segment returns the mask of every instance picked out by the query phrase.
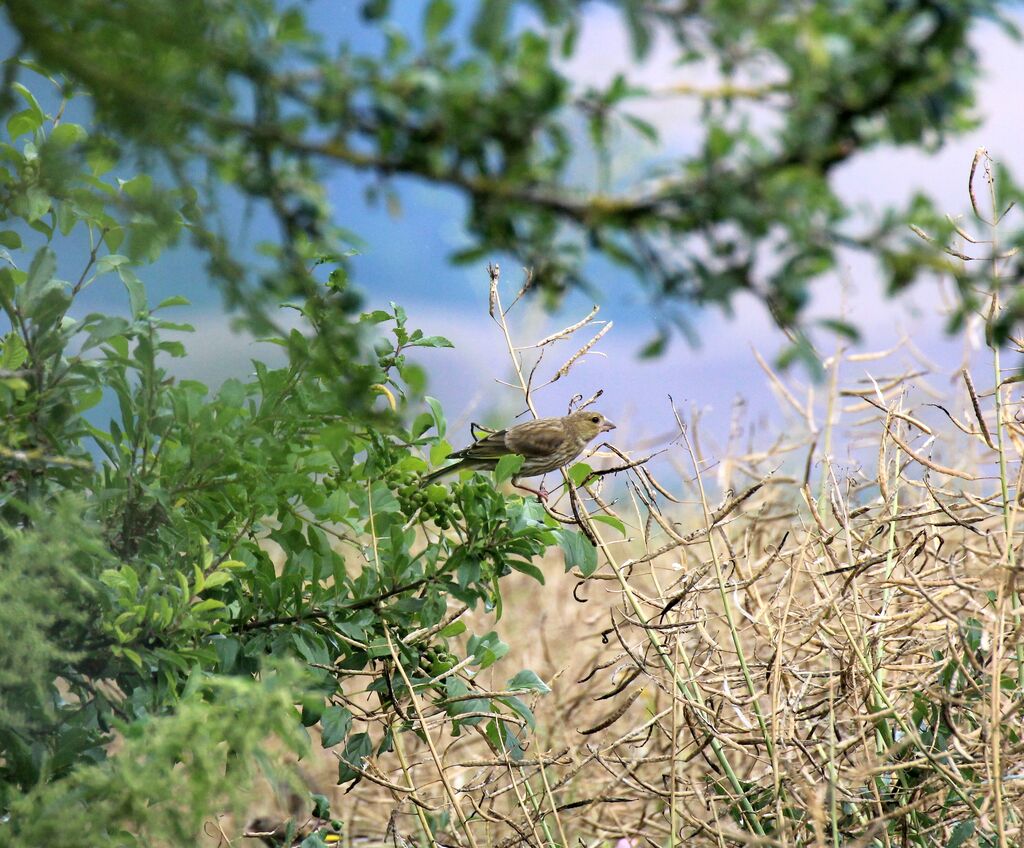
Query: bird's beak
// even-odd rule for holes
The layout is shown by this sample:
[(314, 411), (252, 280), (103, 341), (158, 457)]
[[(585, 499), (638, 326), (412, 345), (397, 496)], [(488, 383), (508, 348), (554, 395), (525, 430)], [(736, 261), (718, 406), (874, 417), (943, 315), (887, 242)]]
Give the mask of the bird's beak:
[(605, 432), (610, 431), (616, 429), (616, 425), (606, 419), (601, 428), (601, 432)]

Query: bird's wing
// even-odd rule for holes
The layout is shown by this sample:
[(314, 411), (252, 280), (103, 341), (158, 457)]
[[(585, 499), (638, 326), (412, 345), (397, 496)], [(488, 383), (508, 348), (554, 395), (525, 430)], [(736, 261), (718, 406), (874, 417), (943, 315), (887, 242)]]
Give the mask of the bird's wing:
[(509, 428), (506, 432), (504, 441), (510, 451), (525, 457), (539, 457), (548, 456), (558, 451), (566, 440), (568, 434), (561, 419), (537, 419)]
[(565, 429), (559, 419), (537, 419), (489, 434), (468, 447), (450, 454), (448, 458), (459, 459), (496, 459), (509, 454), (517, 454), (527, 457), (547, 456), (561, 446), (566, 437)]
[(496, 459), (511, 453), (505, 441), (506, 430), (499, 430), (479, 440), (467, 447), (449, 454), (449, 459)]

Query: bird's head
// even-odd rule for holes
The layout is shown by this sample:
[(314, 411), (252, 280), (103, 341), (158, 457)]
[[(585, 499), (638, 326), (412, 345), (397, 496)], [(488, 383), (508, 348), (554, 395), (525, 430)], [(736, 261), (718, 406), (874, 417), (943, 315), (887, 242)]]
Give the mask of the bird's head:
[(592, 410), (579, 410), (568, 416), (572, 427), (588, 442), (601, 433), (615, 429), (615, 425), (599, 412)]

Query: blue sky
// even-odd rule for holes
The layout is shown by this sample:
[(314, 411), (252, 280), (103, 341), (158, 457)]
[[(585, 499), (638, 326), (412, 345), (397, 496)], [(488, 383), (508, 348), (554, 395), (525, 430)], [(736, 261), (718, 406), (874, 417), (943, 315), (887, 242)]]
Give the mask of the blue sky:
[[(486, 266), (450, 267), (446, 257), (465, 244), (464, 203), (456, 193), (411, 180), (397, 180), (402, 212), (393, 216), (384, 205), (366, 205), (363, 196), (368, 177), (335, 170), (326, 182), (331, 203), (347, 213), (339, 221), (363, 237), (365, 245), (353, 262), (356, 282), (366, 293), (369, 307), (395, 299), (407, 307), (413, 324), (453, 339), (455, 351), (431, 351), (422, 356), (431, 373), (430, 393), (443, 400), (452, 419), (481, 418), (492, 410), (519, 411), (519, 397), (494, 382), (510, 375), (503, 338), (488, 319)], [(745, 398), (751, 421), (785, 422), (788, 418), (755, 362), (753, 347), (770, 360), (785, 343), (757, 303), (748, 298), (737, 299), (732, 317), (712, 309), (693, 316), (702, 344), (695, 348), (676, 338), (665, 356), (652, 362), (638, 360), (634, 354), (653, 333), (652, 308), (634, 282), (602, 263), (590, 266), (602, 293), (602, 317), (616, 326), (570, 375), (537, 398), (542, 412), (559, 415), (572, 393), (606, 389), (602, 408), (635, 443), (673, 429), (670, 394), (684, 412), (701, 410), (711, 432), (725, 433), (736, 397)], [(972, 34), (985, 70), (977, 98), (980, 127), (931, 154), (912, 149), (879, 149), (855, 157), (835, 172), (832, 183), (847, 201), (875, 207), (903, 201), (923, 187), (951, 214), (965, 210), (967, 172), (976, 147), (983, 146), (1020, 176), (1024, 171), (1024, 121), (1019, 80), (1024, 50), (991, 25), (983, 24)], [(926, 282), (895, 303), (884, 298), (871, 260), (852, 255), (838, 279), (823, 284), (816, 292), (811, 313), (836, 315), (843, 288), (851, 319), (866, 332), (859, 352), (890, 348), (906, 335), (944, 371), (955, 369), (964, 357), (977, 357), (976, 341), (944, 337), (939, 288)], [(142, 272), (154, 299), (181, 292), (194, 302), (173, 317), (195, 323), (197, 334), (187, 341), (191, 356), (174, 367), (181, 376), (198, 376), (209, 382), (249, 372), (248, 359), (272, 357), (274, 350), (233, 333), (217, 293), (204, 278), (201, 258), (188, 247), (179, 247)], [(589, 5), (576, 56), (565, 67), (578, 86), (601, 84), (623, 69), (653, 88), (694, 80), (693, 72), (673, 67), (668, 43), (659, 43), (643, 66), (634, 65), (621, 19), (605, 6)], [(660, 126), (666, 150), (680, 154), (700, 139), (698, 104), (681, 99), (652, 104), (645, 117)], [(592, 302), (578, 293), (553, 317), (528, 304), (514, 319), (514, 331), (524, 345), (587, 313)], [(310, 4), (310, 19), (330, 37), (357, 39), (362, 50), (373, 36), (359, 23), (357, 4), (320, 1)], [(249, 245), (277, 234), (267, 218), (242, 206), (227, 213)], [(84, 309), (123, 307), (124, 295), (113, 277), (94, 286)], [(889, 361), (850, 365), (843, 376), (864, 378), (872, 368), (889, 373), (915, 358), (905, 350)], [(397, 24), (412, 33), (418, 32), (422, 2), (396, 2)], [(652, 152), (634, 140), (615, 164), (626, 171)], [(522, 272), (507, 261), (502, 264), (508, 291), (517, 289)], [(80, 256), (62, 257), (61, 273), (70, 277)], [(10, 33), (0, 32), (1, 47), (9, 48)]]

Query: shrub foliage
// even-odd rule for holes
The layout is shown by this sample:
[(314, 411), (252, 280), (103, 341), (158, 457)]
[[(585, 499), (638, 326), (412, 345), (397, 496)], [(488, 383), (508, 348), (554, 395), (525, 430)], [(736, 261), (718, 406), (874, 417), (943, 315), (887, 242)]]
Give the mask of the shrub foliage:
[[(0, 343), (0, 414), (2, 417), (0, 806), (18, 814), (0, 832), (45, 845), (53, 829), (28, 811), (77, 801), (91, 805), (85, 832), (99, 841), (126, 829), (180, 836), (185, 825), (162, 813), (149, 816), (144, 799), (162, 796), (168, 781), (206, 786), (214, 782), (210, 757), (225, 744), (228, 764), (244, 758), (268, 732), (295, 744), (295, 727), (318, 725), (323, 746), (341, 752), (339, 781), (358, 779), (363, 756), (391, 749), (392, 733), (370, 739), (367, 692), (381, 711), (407, 699), (409, 682), (450, 712), (457, 725), (479, 725), (498, 750), (518, 746), (502, 715), (533, 719), (514, 695), (474, 701), (451, 669), (480, 670), (500, 659), (508, 648), (493, 631), (452, 642), (467, 627), (457, 616), (471, 606), (501, 611), (500, 577), (517, 569), (544, 581), (532, 561), (560, 538), (539, 505), (504, 496), (476, 476), (451, 487), (419, 486), (426, 453), (438, 461), (450, 450), (440, 404), (423, 396), (423, 371), (406, 358), (412, 348), (443, 348), (451, 345), (408, 326), (402, 307), (362, 313), (342, 270), (310, 267), (323, 278), (306, 300), (288, 305), (295, 316), (288, 332), (266, 338), (267, 350), (280, 349), (282, 365), (254, 361), (250, 378), (211, 387), (192, 379), (175, 379), (168, 368), (184, 354), (189, 326), (170, 319), (183, 297), (150, 304), (140, 265), (120, 245), (155, 255), (174, 229), (191, 226), (188, 198), (148, 204), (148, 180), (104, 177), (105, 160), (90, 161), (86, 129), (58, 122), (40, 111), (21, 143), (3, 142), (6, 229), (1, 233), (0, 307), (9, 325)], [(84, 313), (78, 304), (93, 285), (124, 288), (124, 313)], [(167, 788), (193, 823), (224, 794)], [(518, 675), (509, 687), (543, 689), (535, 674)], [(124, 740), (116, 765), (103, 765), (112, 740)], [(155, 778), (173, 762), (185, 762), (185, 775)], [(96, 794), (127, 793), (125, 798), (92, 805)], [(304, 669), (303, 675), (276, 666), (289, 660)], [(395, 733), (409, 726), (396, 711)]]

